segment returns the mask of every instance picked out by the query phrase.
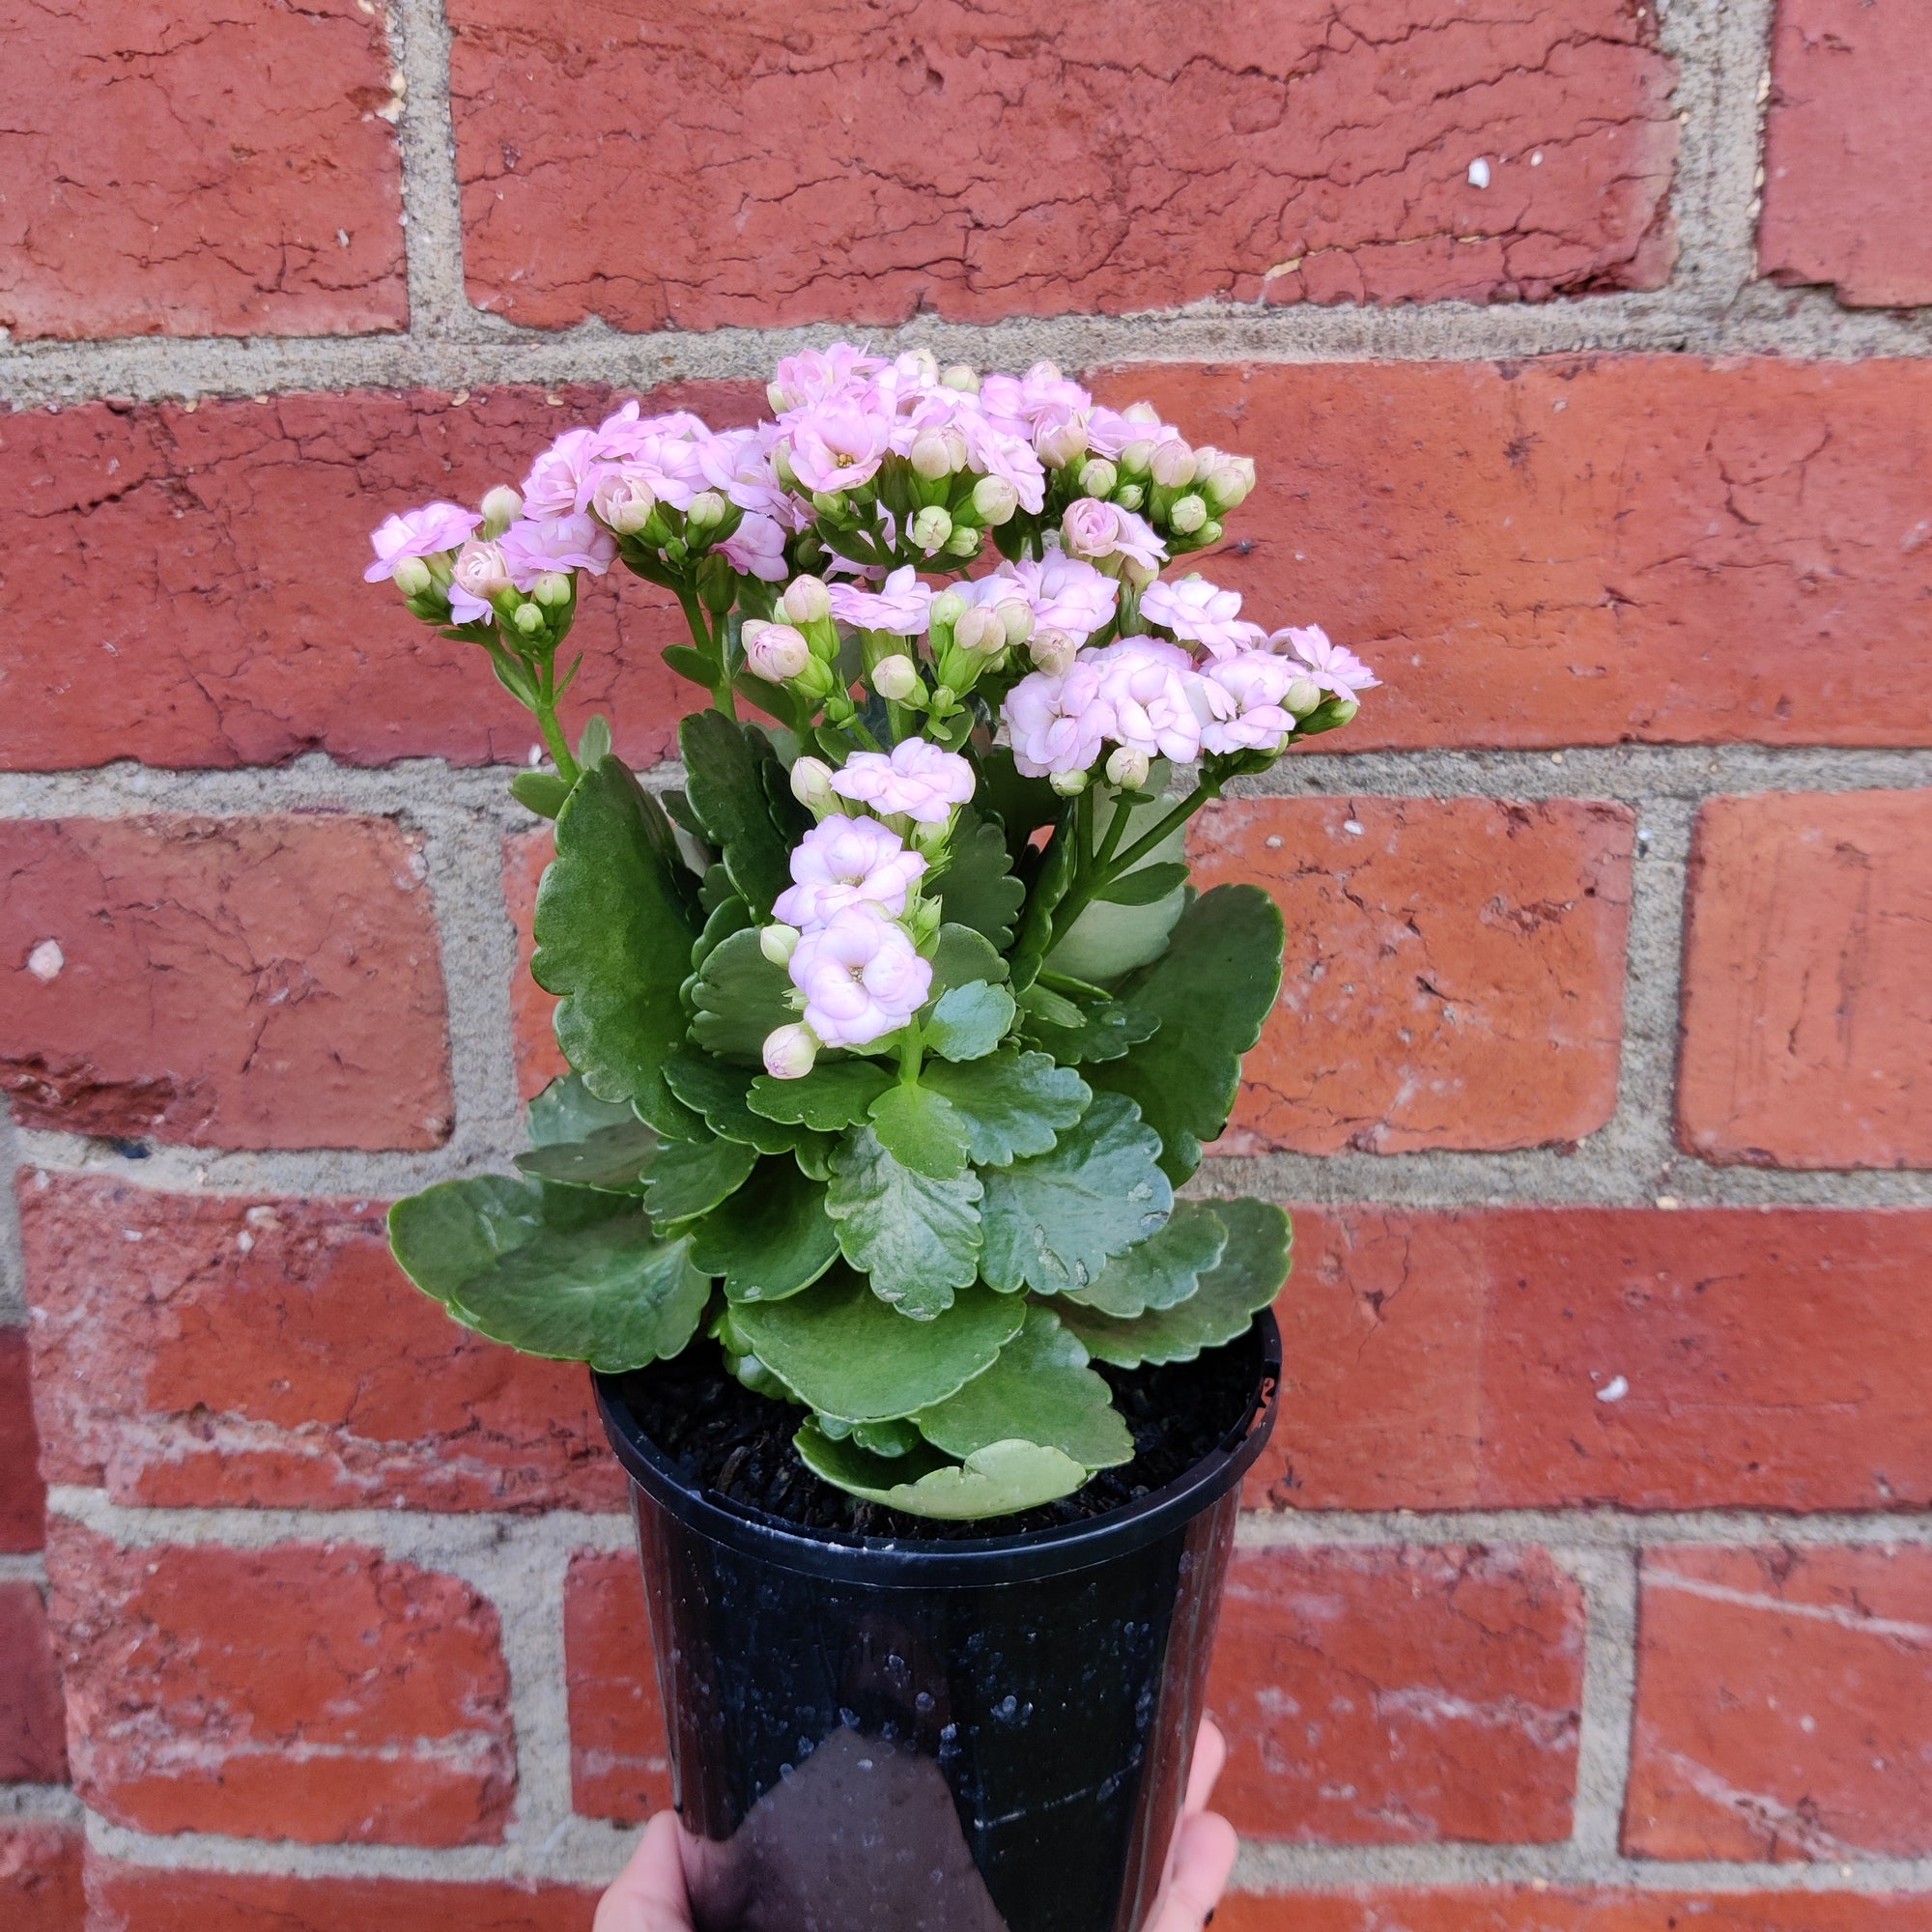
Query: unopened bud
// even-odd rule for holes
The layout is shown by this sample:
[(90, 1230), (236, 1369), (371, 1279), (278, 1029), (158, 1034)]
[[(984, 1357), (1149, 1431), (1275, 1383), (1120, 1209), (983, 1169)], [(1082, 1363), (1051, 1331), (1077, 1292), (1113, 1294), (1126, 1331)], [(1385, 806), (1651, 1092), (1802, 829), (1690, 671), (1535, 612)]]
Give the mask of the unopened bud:
[(952, 452), (945, 438), (936, 431), (926, 430), (916, 437), (911, 446), (908, 459), (915, 472), (927, 481), (935, 481), (952, 473)]
[(1335, 701), (1332, 707), (1332, 714), (1335, 724), (1339, 726), (1349, 724), (1358, 715), (1360, 707), (1358, 700), (1351, 698), (1340, 698)]
[(987, 526), (998, 526), (1008, 522), (1018, 508), (1018, 497), (1014, 486), (1003, 477), (988, 475), (979, 480), (972, 493), (973, 507), (980, 520)]
[(829, 587), (817, 576), (806, 575), (796, 579), (787, 586), (781, 601), (784, 614), (793, 624), (802, 625), (822, 621), (830, 615)]
[(767, 682), (781, 683), (801, 675), (813, 659), (810, 644), (802, 633), (789, 624), (769, 623), (753, 632), (750, 623), (743, 630), (747, 669)]
[(1156, 579), (1160, 567), (1154, 563), (1144, 562), (1121, 553), (1114, 561), (1118, 562), (1119, 572), (1123, 581), (1136, 590), (1143, 590)]
[(1219, 543), (1224, 532), (1222, 524), (1217, 520), (1210, 519), (1198, 533), (1201, 546), (1205, 548)]
[(1256, 472), (1252, 459), (1224, 457), (1207, 476), (1203, 488), (1211, 509), (1223, 513), (1237, 507), (1253, 491)]
[(837, 518), (843, 516), (847, 509), (847, 499), (842, 493), (812, 492), (810, 499), (816, 514)]
[(1035, 631), (1030, 640), (1029, 651), (1035, 666), (1044, 673), (1054, 676), (1064, 676), (1074, 663), (1078, 648), (1076, 641), (1068, 633), (1056, 629)]
[(1087, 453), (1090, 438), (1084, 424), (1068, 423), (1043, 428), (1037, 433), (1035, 440), (1037, 452), (1044, 465), (1056, 469), (1064, 468), (1077, 461)]
[(969, 559), (978, 555), (983, 542), (983, 531), (979, 526), (963, 524), (953, 529), (943, 547), (948, 554)]
[(427, 563), (420, 556), (409, 556), (398, 560), (392, 571), (392, 581), (405, 597), (412, 598), (422, 595), (431, 588), (434, 579)]
[(544, 572), (536, 578), (531, 593), (538, 604), (549, 609), (560, 608), (569, 602), (573, 592), (573, 577), (563, 572)]
[(1125, 445), (1120, 453), (1118, 463), (1122, 474), (1143, 478), (1149, 474), (1155, 445), (1151, 440), (1137, 440)]
[(706, 490), (696, 495), (686, 514), (688, 529), (695, 535), (724, 522), (728, 507), (724, 497), (717, 492)]
[(1143, 400), (1128, 406), (1122, 413), (1126, 420), (1156, 425), (1162, 421), (1158, 411), (1151, 402)]
[(954, 640), (957, 647), (969, 653), (988, 655), (1007, 647), (1009, 640), (1006, 623), (997, 611), (984, 608), (972, 608), (958, 619), (954, 632)]
[(913, 542), (929, 554), (937, 551), (946, 545), (953, 530), (952, 519), (942, 505), (930, 505), (920, 510), (913, 520), (910, 532)]
[(1030, 605), (1016, 598), (1005, 600), (993, 608), (1001, 619), (1009, 645), (1016, 646), (1025, 642), (1032, 635), (1035, 625), (1035, 614)]
[(1165, 488), (1173, 489), (1181, 488), (1193, 481), (1195, 474), (1195, 458), (1188, 445), (1178, 440), (1167, 440), (1158, 443), (1152, 453), (1150, 468), (1155, 482)]
[(928, 607), (928, 622), (934, 628), (949, 628), (955, 625), (970, 608), (965, 599), (955, 590), (948, 589), (935, 594)]
[(657, 507), (656, 497), (642, 481), (612, 472), (600, 479), (593, 493), (591, 506), (594, 513), (609, 528), (619, 534), (637, 534), (649, 522)]
[(1119, 472), (1116, 466), (1105, 458), (1095, 457), (1084, 464), (1078, 474), (1078, 487), (1084, 496), (1103, 499), (1111, 497), (1119, 482)]
[(1050, 784), (1055, 793), (1065, 797), (1074, 797), (1085, 791), (1089, 783), (1089, 774), (1083, 771), (1051, 774)]
[(762, 1056), (767, 1072), (775, 1079), (791, 1080), (802, 1078), (812, 1070), (819, 1048), (819, 1041), (806, 1025), (796, 1023), (778, 1027), (764, 1038)]
[(838, 801), (832, 785), (833, 767), (815, 756), (800, 755), (792, 765), (789, 776), (790, 790), (799, 802), (820, 815), (837, 808)]
[(1307, 717), (1320, 705), (1324, 694), (1311, 679), (1295, 678), (1288, 688), (1282, 701), (1283, 708), (1298, 719)]
[(526, 636), (532, 636), (544, 629), (544, 613), (534, 603), (525, 603), (518, 608), (512, 620), (515, 628)]
[(1124, 746), (1116, 749), (1107, 759), (1105, 769), (1108, 781), (1119, 788), (1136, 790), (1146, 784), (1151, 763), (1146, 753)]
[(913, 696), (920, 688), (918, 668), (911, 658), (902, 653), (895, 653), (878, 661), (870, 672), (870, 682), (876, 695), (893, 701), (901, 701)]
[(1178, 499), (1171, 507), (1169, 514), (1170, 526), (1179, 533), (1190, 535), (1202, 529), (1208, 521), (1207, 504), (1200, 496), (1191, 493)]
[(482, 499), (480, 507), (484, 522), (477, 535), (487, 541), (500, 535), (521, 517), (523, 509), (522, 498), (516, 490), (506, 485), (499, 485), (488, 492)]
[(775, 965), (783, 966), (788, 963), (802, 936), (800, 928), (781, 923), (775, 923), (759, 928), (759, 948), (764, 957)]
[(978, 372), (963, 363), (950, 366), (942, 372), (939, 381), (943, 386), (965, 393), (978, 393), (980, 387), (980, 378)]
[(1114, 493), (1112, 500), (1122, 508), (1135, 512), (1140, 511), (1146, 500), (1146, 489), (1139, 483), (1130, 482), (1121, 484)]

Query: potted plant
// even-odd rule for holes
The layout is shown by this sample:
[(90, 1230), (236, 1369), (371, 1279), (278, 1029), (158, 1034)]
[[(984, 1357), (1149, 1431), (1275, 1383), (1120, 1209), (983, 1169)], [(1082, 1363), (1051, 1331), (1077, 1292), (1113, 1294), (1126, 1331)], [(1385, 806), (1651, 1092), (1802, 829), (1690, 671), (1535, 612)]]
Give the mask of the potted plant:
[[(536, 1355), (585, 1361), (633, 1491), (695, 1899), (707, 1927), (1130, 1932), (1150, 1909), (1182, 1792), (1242, 1475), (1272, 1423), (1279, 1339), (1267, 1309), (1289, 1271), (1290, 1224), (1271, 1204), (1176, 1197), (1223, 1127), (1281, 976), (1280, 915), (1258, 888), (1188, 886), (1184, 824), (1231, 781), (1354, 716), (1369, 671), (1316, 629), (1264, 632), (1231, 592), (1163, 567), (1213, 543), (1255, 481), (1251, 462), (1188, 442), (1148, 405), (1113, 412), (1045, 363), (1015, 379), (838, 345), (781, 362), (769, 391), (774, 420), (723, 432), (637, 405), (558, 438), (517, 490), (391, 517), (375, 534), (376, 565), (421, 620), (482, 648), (501, 684), (533, 712), (554, 764), (514, 778), (514, 796), (555, 823), (556, 851), (537, 896), (534, 965), (572, 1072), (532, 1103), (517, 1175), (446, 1181), (394, 1207), (398, 1261), (459, 1322)], [(712, 697), (681, 726), (682, 789), (640, 786), (594, 717), (572, 748), (558, 720), (576, 668), (557, 669), (583, 577), (619, 565), (675, 593), (691, 633), (665, 657)]]

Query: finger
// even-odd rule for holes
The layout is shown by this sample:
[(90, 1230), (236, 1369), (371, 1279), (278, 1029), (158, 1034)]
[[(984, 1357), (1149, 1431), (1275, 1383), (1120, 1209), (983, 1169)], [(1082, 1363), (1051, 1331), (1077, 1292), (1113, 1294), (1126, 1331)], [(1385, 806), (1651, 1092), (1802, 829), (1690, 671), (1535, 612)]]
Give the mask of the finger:
[(1184, 1817), (1205, 1811), (1214, 1784), (1226, 1764), (1228, 1749), (1224, 1735), (1211, 1719), (1204, 1719), (1199, 1729), (1182, 1809)]
[(692, 1926), (683, 1869), (676, 1814), (667, 1809), (652, 1816), (637, 1849), (621, 1875), (603, 1896), (595, 1916), (593, 1932), (691, 1932)]
[(1168, 1888), (1147, 1932), (1202, 1932), (1208, 1918), (1221, 1899), (1234, 1867), (1238, 1842), (1233, 1826), (1217, 1813), (1202, 1812), (1184, 1819), (1178, 1835), (1176, 1861)]

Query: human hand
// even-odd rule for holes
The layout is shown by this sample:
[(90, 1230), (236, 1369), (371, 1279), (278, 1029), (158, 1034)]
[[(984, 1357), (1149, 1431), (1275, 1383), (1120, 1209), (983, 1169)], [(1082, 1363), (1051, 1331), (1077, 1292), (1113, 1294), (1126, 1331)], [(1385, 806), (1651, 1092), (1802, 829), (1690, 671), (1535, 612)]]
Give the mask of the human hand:
[[(1205, 1808), (1228, 1754), (1224, 1737), (1211, 1720), (1204, 1720), (1197, 1740), (1182, 1814), (1171, 1850), (1166, 1882), (1145, 1932), (1201, 1932), (1225, 1889), (1236, 1858), (1236, 1834), (1226, 1819)], [(695, 1932), (684, 1874), (678, 1823), (673, 1812), (663, 1810), (651, 1818), (632, 1861), (599, 1902), (592, 1932)]]

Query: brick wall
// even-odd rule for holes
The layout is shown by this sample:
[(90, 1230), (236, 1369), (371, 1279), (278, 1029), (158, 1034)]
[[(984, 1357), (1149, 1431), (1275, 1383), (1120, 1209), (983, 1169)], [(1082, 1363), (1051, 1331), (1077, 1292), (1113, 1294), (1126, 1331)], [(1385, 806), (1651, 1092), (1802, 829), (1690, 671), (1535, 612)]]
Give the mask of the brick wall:
[[(502, 791), (531, 734), (486, 676), (358, 584), (365, 529), (401, 502), (479, 490), (620, 386), (742, 420), (798, 328), (841, 323), (1002, 367), (1049, 355), (1262, 462), (1263, 485), (1214, 572), (1365, 652), (1390, 681), (1336, 755), (1297, 756), (1200, 823), (1203, 867), (1262, 882), (1290, 915), (1286, 993), (1206, 1184), (1298, 1207), (1284, 1422), (1250, 1492), (1212, 1696), (1234, 1743), (1224, 1803), (1244, 1834), (1236, 1932), (1929, 1932), (1932, 1917), (1932, 264), (1923, 213), (1932, 42), (1908, 0), (1577, 0), (1054, 8), (897, 0), (871, 9), (534, 7), (526, 0), (253, 0), (212, 25), (114, 0), (63, 14), (0, 0), (17, 57), (0, 72), (0, 526), (8, 623), (0, 730), (0, 1055), (17, 1202), (0, 1242), (0, 1918), (26, 1932), (407, 1932), (437, 1922), (575, 1932), (668, 1779), (620, 1492), (577, 1374), (502, 1354), (449, 1325), (385, 1261), (381, 1209), (399, 1191), (502, 1161), (554, 1061), (542, 997), (518, 979), (543, 841)], [(667, 611), (637, 591), (585, 611), (582, 703), (620, 706), (622, 749), (672, 781)]]

